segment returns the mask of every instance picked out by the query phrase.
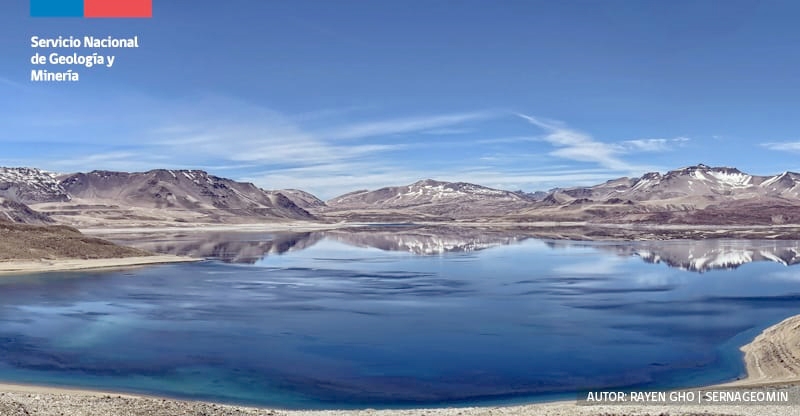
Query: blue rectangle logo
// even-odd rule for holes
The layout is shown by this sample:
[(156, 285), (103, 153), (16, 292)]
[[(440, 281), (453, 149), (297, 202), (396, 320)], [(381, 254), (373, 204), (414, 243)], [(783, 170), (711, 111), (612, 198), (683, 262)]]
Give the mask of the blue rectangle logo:
[(83, 17), (84, 13), (84, 0), (30, 0), (30, 15), (33, 17)]

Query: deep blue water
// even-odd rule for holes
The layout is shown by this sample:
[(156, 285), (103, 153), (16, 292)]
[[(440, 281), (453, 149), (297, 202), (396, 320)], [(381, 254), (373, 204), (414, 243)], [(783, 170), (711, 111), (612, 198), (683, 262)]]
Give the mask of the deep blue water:
[(89, 387), (288, 408), (329, 408), (437, 405), (538, 400), (592, 388), (630, 387), (663, 388), (704, 384), (734, 379), (744, 372), (738, 347), (751, 339), (758, 331), (800, 311), (800, 269), (768, 261), (745, 264), (734, 270), (706, 270), (704, 274), (644, 262), (640, 256), (621, 255), (598, 244), (564, 245), (554, 248), (541, 240), (527, 240), (470, 252), (446, 252), (431, 256), (349, 245), (324, 237), (306, 249), (265, 256), (253, 264), (231, 264), (218, 261), (127, 270), (20, 276), (0, 279), (0, 380)]

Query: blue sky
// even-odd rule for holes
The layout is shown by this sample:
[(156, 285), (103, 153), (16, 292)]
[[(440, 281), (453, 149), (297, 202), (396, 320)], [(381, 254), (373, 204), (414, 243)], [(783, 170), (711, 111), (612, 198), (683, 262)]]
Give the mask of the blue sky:
[[(593, 184), (613, 178), (701, 163), (734, 166), (757, 175), (800, 169), (800, 5), (793, 1), (443, 1), (296, 0), (290, 1), (154, 0), (154, 18), (125, 20), (45, 19), (28, 17), (28, 0), (10, 0), (0, 6), (0, 166), (35, 166), (60, 172), (102, 169), (200, 168), (220, 176), (250, 181), (268, 189), (298, 187), (328, 198), (350, 190), (404, 184), (425, 178), (467, 181), (505, 189), (542, 190), (557, 186)], [(30, 83), (30, 40), (30, 36), (141, 36), (141, 49), (120, 51), (113, 69), (81, 70), (82, 80), (76, 84)]]

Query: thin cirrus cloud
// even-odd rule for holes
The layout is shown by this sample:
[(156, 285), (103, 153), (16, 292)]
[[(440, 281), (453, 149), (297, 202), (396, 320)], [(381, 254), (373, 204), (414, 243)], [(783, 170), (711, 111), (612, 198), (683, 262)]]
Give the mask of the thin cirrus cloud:
[(475, 131), (473, 128), (450, 128), (444, 127), (446, 128), (439, 128), (428, 130), (423, 131), (420, 133), (427, 135), (442, 136), (459, 135), (471, 133)]
[(172, 168), (185, 168), (190, 169), (193, 167), (185, 166), (176, 166), (168, 156), (150, 152), (132, 151), (113, 151), (109, 152), (101, 152), (78, 157), (65, 158), (53, 161), (48, 164), (48, 168), (61, 173), (80, 172), (90, 170), (138, 171), (162, 168), (167, 164)]
[[(613, 171), (630, 172), (640, 172), (648, 170), (654, 170), (653, 167), (638, 165), (625, 160), (622, 156), (637, 152), (650, 152), (667, 151), (679, 146), (685, 145), (690, 139), (686, 137), (629, 140), (615, 143), (610, 143), (598, 141), (588, 134), (568, 127), (562, 123), (522, 114), (516, 114), (520, 117), (545, 131), (545, 135), (533, 140), (543, 140), (556, 148), (548, 154), (556, 157), (581, 162), (595, 163), (602, 167)], [(524, 140), (531, 140), (529, 137)]]
[(633, 165), (619, 157), (620, 151), (616, 145), (598, 141), (588, 134), (569, 128), (558, 122), (546, 120), (522, 114), (517, 115), (523, 119), (547, 132), (541, 139), (556, 147), (549, 154), (556, 157), (582, 162), (592, 162), (611, 170), (618, 171), (625, 171), (642, 170), (637, 166)]
[[(347, 166), (351, 177), (367, 179), (370, 184), (387, 183), (406, 178), (398, 172), (405, 169), (411, 179), (416, 160), (406, 151), (431, 145), (430, 134), (445, 135), (466, 134), (472, 129), (482, 127), (480, 123), (499, 116), (494, 111), (446, 112), (408, 116), (388, 114), (371, 118), (360, 113), (373, 110), (359, 106), (290, 114), (231, 98), (212, 96), (186, 100), (166, 101), (135, 95), (113, 103), (120, 108), (129, 108), (124, 117), (113, 121), (94, 118), (107, 103), (87, 99), (81, 106), (68, 106), (63, 116), (71, 123), (60, 123), (43, 130), (41, 121), (17, 116), (13, 111), (26, 112), (13, 108), (3, 117), (7, 130), (0, 134), (0, 142), (20, 141), (19, 154), (7, 164), (23, 164), (62, 172), (104, 170), (141, 171), (158, 168), (190, 169), (205, 168), (236, 179), (252, 176), (254, 171), (273, 170), (277, 176), (291, 168), (315, 168), (314, 174), (321, 183), (326, 175), (347, 178), (336, 167)], [(54, 144), (47, 153), (33, 151), (30, 143), (41, 140), (40, 135)], [(303, 180), (298, 170), (294, 185), (290, 177), (280, 182), (280, 186), (298, 186)], [(396, 171), (383, 174), (376, 167), (391, 165), (398, 163)], [(61, 98), (57, 96), (46, 104), (57, 108)], [(365, 172), (363, 162), (375, 163)], [(31, 101), (22, 103), (21, 107), (33, 107)], [(262, 182), (267, 188), (279, 185)]]
[(180, 124), (172, 123), (159, 128), (152, 132), (149, 142), (152, 146), (171, 148), (176, 151), (180, 148), (182, 157), (195, 156), (212, 156), (238, 162), (257, 162), (267, 164), (315, 165), (341, 162), (410, 148), (424, 143), (404, 140), (390, 143), (375, 143), (363, 142), (358, 139), (379, 138), (404, 133), (420, 133), (432, 128), (451, 128), (460, 124), (484, 119), (490, 116), (489, 112), (440, 115), (425, 117), (392, 119), (367, 122), (359, 122), (315, 130), (305, 129), (291, 118), (274, 112), (267, 112), (256, 118), (245, 119), (237, 118), (225, 121), (205, 119), (198, 117)]
[(25, 85), (2, 76), (0, 76), (0, 85), (2, 85), (10, 87), (17, 89), (27, 89), (29, 88)]
[(667, 139), (663, 138), (651, 139), (640, 139), (624, 141), (620, 143), (620, 148), (624, 151), (656, 152), (663, 151), (669, 151), (686, 144), (690, 139), (686, 137), (677, 137), (675, 138)]
[[(162, 101), (135, 95), (122, 101), (119, 106), (132, 109), (126, 118), (111, 121), (96, 116), (105, 104), (91, 101), (63, 115), (74, 123), (64, 123), (43, 131), (40, 125), (32, 129), (34, 121), (10, 115), (7, 120), (17, 140), (33, 142), (39, 134), (56, 143), (47, 153), (19, 150), (27, 165), (64, 172), (101, 169), (135, 171), (159, 168), (208, 170), (212, 174), (253, 182), (266, 189), (301, 188), (327, 198), (360, 188), (374, 189), (386, 186), (402, 185), (426, 178), (470, 182), (503, 189), (545, 190), (557, 186), (588, 185), (612, 178), (656, 169), (638, 166), (629, 159), (633, 153), (661, 151), (681, 145), (689, 139), (644, 139), (606, 143), (562, 123), (493, 109), (413, 115), (384, 114), (377, 117), (365, 115), (376, 110), (357, 107), (289, 114), (239, 100), (211, 97), (193, 100)], [(12, 138), (8, 132), (0, 136)]]
[(427, 169), (423, 171), (382, 161), (361, 161), (336, 163), (257, 172), (247, 175), (242, 179), (266, 188), (299, 188), (310, 192), (324, 199), (331, 198), (349, 192), (362, 189), (376, 189), (388, 186), (406, 185), (427, 178), (455, 182), (460, 181), (479, 184), (498, 189), (508, 189), (545, 190), (557, 184), (589, 185), (608, 179), (608, 174), (597, 170), (572, 170), (566, 167), (549, 171), (545, 169), (521, 169), (501, 170), (490, 167), (476, 167), (448, 169)]
[(800, 152), (800, 141), (795, 141), (793, 142), (776, 142), (762, 143), (762, 147), (769, 149), (767, 150), (779, 151)]
[(449, 129), (454, 132), (452, 126), (462, 125), (466, 123), (490, 119), (498, 116), (498, 112), (490, 111), (476, 112), (396, 119), (371, 122), (358, 123), (321, 132), (320, 136), (332, 139), (360, 139), (374, 137), (388, 136), (397, 134), (440, 130)]
[[(325, 128), (307, 129), (295, 119), (276, 112), (246, 112), (247, 117), (217, 115), (213, 117), (182, 114), (150, 132), (140, 146), (125, 152), (102, 152), (54, 164), (60, 170), (76, 170), (86, 166), (129, 171), (168, 167), (189, 169), (199, 168), (253, 182), (267, 189), (300, 188), (327, 198), (358, 189), (370, 189), (410, 183), (425, 178), (470, 182), (505, 189), (541, 190), (564, 185), (587, 185), (606, 180), (617, 172), (636, 168), (619, 157), (629, 152), (667, 146), (667, 140), (650, 139), (639, 142), (608, 144), (597, 141), (590, 136), (552, 122), (544, 122), (533, 118), (546, 132), (545, 137), (520, 136), (494, 140), (476, 141), (477, 154), (472, 161), (466, 159), (442, 160), (429, 164), (396, 157), (396, 152), (425, 146), (428, 141), (419, 139), (432, 129), (449, 129), (484, 128), (477, 122), (488, 119), (492, 113), (480, 112), (358, 122)], [(539, 144), (543, 140), (556, 148), (548, 154), (547, 149), (537, 150), (535, 146), (525, 151), (491, 153), (480, 145), (521, 141)], [(565, 159), (598, 162), (596, 169), (580, 168), (569, 163), (559, 164), (552, 156)], [(402, 140), (376, 143), (371, 139), (408, 132)]]

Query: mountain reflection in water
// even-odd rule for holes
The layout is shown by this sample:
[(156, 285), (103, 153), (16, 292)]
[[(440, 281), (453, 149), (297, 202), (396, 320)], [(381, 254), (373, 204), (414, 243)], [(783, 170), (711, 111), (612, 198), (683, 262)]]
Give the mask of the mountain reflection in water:
[[(251, 233), (163, 235), (123, 241), (161, 252), (210, 257), (210, 261), (118, 270), (34, 274), (0, 279), (0, 380), (22, 383), (62, 385), (282, 408), (360, 408), (490, 404), (572, 397), (578, 391), (610, 389), (672, 389), (730, 381), (743, 374), (740, 347), (766, 327), (797, 313), (800, 303), (797, 287), (800, 274), (783, 266), (795, 263), (796, 242), (705, 240), (701, 241), (585, 242), (537, 238), (531, 233), (460, 227), (374, 227), (302, 233)], [(734, 270), (695, 275), (667, 265), (699, 271), (735, 266), (752, 261), (761, 262)]]
[[(120, 243), (159, 253), (215, 259), (228, 263), (253, 264), (268, 256), (306, 249), (325, 239), (358, 247), (411, 253), (417, 255), (436, 255), (477, 251), (503, 245), (513, 245), (535, 237), (527, 233), (502, 230), (486, 230), (470, 228), (436, 228), (384, 229), (372, 227), (297, 233), (189, 233), (160, 235), (157, 239), (151, 236), (133, 239), (116, 239)], [(774, 262), (789, 266), (800, 263), (800, 241), (770, 240), (707, 240), (694, 240), (587, 242), (559, 240), (547, 240), (546, 245), (554, 250), (579, 247), (592, 248), (622, 256), (637, 256), (647, 263), (664, 264), (670, 267), (700, 273), (715, 270), (733, 269), (751, 262)]]

